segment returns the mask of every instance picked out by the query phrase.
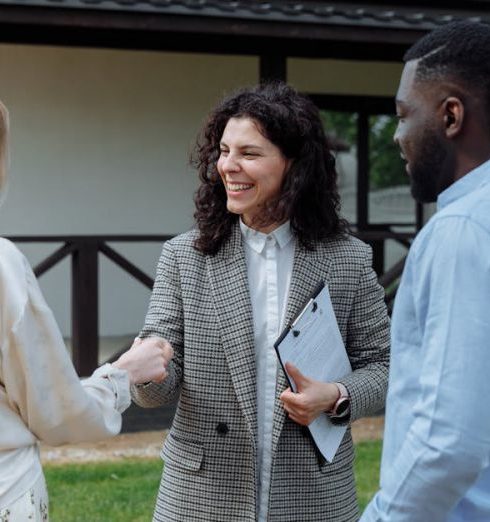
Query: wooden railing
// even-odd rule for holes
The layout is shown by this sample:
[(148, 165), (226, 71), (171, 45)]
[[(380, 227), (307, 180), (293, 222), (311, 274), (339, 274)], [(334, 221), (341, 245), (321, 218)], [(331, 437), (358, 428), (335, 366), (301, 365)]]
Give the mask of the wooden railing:
[(384, 270), (385, 258), (386, 241), (393, 240), (408, 250), (415, 235), (415, 232), (395, 232), (389, 227), (380, 227), (379, 229), (366, 231), (353, 231), (354, 234), (365, 242), (371, 245), (373, 252), (373, 267), (378, 275), (378, 280), (380, 284), (385, 290), (385, 298), (390, 314), (392, 310), (400, 277), (403, 271), (406, 259), (406, 255), (402, 258), (386, 271)]
[[(71, 278), (72, 282), (71, 311), (72, 329), (71, 333), (72, 343), (72, 356), (75, 367), (81, 376), (89, 375), (98, 366), (99, 350), (99, 257), (101, 253), (142, 284), (151, 290), (153, 286), (153, 279), (110, 246), (108, 242), (155, 242), (162, 243), (172, 237), (167, 235), (155, 235), (119, 236), (33, 236), (9, 237), (13, 241), (19, 243), (63, 243), (61, 247), (56, 250), (33, 269), (38, 278), (68, 256), (71, 256)], [(116, 359), (122, 351), (127, 350), (126, 346), (109, 358), (108, 362)]]
[[(102, 254), (150, 290), (153, 286), (154, 280), (108, 244), (112, 242), (123, 243), (164, 242), (172, 237), (168, 235), (122, 235), (104, 236), (94, 235), (92, 236), (16, 236), (8, 238), (17, 243), (63, 243), (60, 247), (33, 268), (37, 277), (41, 276), (67, 257), (71, 256), (71, 268), (72, 290), (71, 301), (72, 337), (72, 355), (74, 364), (80, 376), (89, 375), (99, 364), (99, 255)], [(373, 266), (378, 274), (380, 283), (386, 290), (386, 299), (390, 311), (396, 292), (397, 282), (402, 272), (405, 260), (404, 258), (386, 272), (383, 271), (386, 240), (394, 240), (408, 248), (414, 234), (409, 232), (405, 233), (395, 232), (388, 229), (360, 231), (352, 232), (358, 237), (371, 245), (373, 249)], [(109, 358), (108, 363), (114, 360), (128, 347), (124, 346)]]

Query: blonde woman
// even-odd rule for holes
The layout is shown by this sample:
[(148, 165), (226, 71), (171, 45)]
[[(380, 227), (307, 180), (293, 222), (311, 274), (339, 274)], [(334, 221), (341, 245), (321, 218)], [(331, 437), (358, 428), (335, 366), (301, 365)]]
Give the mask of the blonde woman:
[[(166, 375), (166, 359), (171, 348), (164, 342), (137, 342), (113, 364), (99, 367), (90, 378), (80, 382), (70, 360), (54, 318), (44, 299), (28, 262), (12, 243), (0, 237), (0, 522), (48, 521), (48, 497), (39, 456), (38, 440), (54, 445), (72, 442), (97, 440), (117, 434), (121, 426), (121, 413), (130, 405), (129, 384), (151, 381), (160, 382)], [(0, 104), (0, 191), (5, 183), (8, 129), (8, 114), (4, 106)]]

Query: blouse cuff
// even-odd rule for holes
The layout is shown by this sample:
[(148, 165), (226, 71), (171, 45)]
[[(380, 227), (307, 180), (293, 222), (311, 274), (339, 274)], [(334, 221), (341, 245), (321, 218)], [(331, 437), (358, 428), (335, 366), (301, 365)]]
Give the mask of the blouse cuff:
[(127, 371), (122, 369), (119, 369), (108, 363), (106, 363), (94, 371), (92, 377), (105, 379), (109, 382), (115, 397), (115, 409), (120, 413), (124, 412), (131, 404), (129, 375)]

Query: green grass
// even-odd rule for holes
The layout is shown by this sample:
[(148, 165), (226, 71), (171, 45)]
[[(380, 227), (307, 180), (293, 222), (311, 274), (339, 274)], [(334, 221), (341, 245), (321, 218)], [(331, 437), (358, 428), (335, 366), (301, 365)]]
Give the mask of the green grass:
[(356, 444), (356, 457), (354, 466), (355, 472), (358, 498), (361, 511), (364, 509), (374, 494), (378, 490), (379, 484), (379, 475), (381, 452), (381, 441), (369, 441)]
[[(160, 459), (144, 460), (127, 459), (123, 461), (98, 463), (59, 465), (46, 465), (45, 471), (50, 497), (50, 522), (150, 522), (162, 468)], [(362, 442), (356, 446), (355, 471), (360, 505), (362, 510), (378, 488), (381, 442)]]
[(50, 498), (50, 522), (147, 522), (151, 520), (162, 469), (162, 461), (158, 459), (150, 460), (128, 460), (113, 462), (60, 465), (49, 465), (44, 467)]

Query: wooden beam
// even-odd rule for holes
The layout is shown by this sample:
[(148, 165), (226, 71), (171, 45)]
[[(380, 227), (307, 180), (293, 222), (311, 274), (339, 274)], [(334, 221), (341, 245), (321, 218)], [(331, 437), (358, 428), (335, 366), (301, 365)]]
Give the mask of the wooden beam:
[(359, 230), (365, 230), (368, 226), (369, 221), (368, 216), (369, 178), (369, 115), (363, 111), (358, 113), (357, 131), (358, 133), (357, 142), (358, 146), (357, 151), (357, 192), (356, 196), (357, 200), (357, 225)]
[(264, 55), (261, 55), (259, 61), (259, 77), (261, 83), (269, 81), (278, 80), (286, 82), (287, 80), (287, 58), (285, 55), (273, 54), (268, 54)]
[(109, 259), (141, 283), (151, 290), (152, 290), (154, 284), (154, 280), (149, 276), (132, 263), (125, 258), (112, 248), (105, 243), (101, 243), (99, 247), (100, 251)]

